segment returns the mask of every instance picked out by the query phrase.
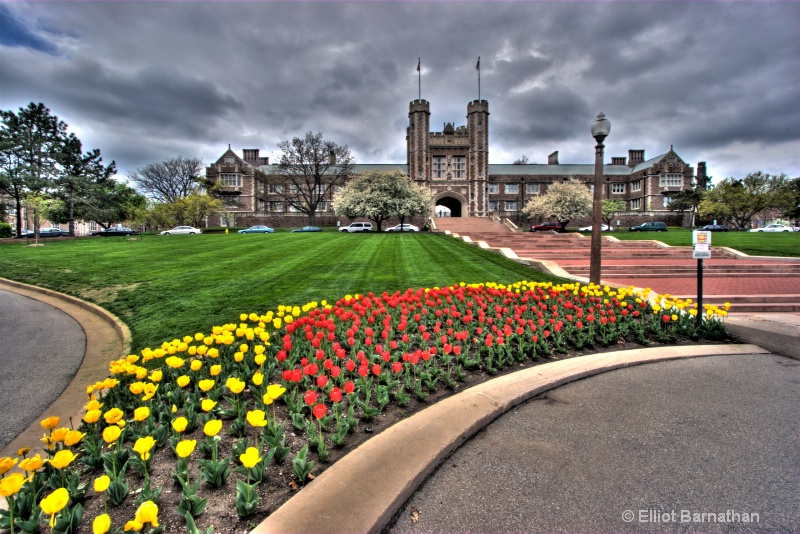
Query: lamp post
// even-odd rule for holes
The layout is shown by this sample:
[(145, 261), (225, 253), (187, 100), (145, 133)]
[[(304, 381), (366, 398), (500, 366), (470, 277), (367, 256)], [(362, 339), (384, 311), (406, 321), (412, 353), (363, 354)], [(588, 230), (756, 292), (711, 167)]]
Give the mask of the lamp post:
[(597, 143), (595, 149), (594, 185), (593, 200), (592, 230), (590, 264), (590, 282), (599, 285), (601, 277), (602, 199), (602, 191), (604, 140), (610, 132), (610, 121), (606, 119), (604, 114), (600, 113), (592, 125), (591, 132)]

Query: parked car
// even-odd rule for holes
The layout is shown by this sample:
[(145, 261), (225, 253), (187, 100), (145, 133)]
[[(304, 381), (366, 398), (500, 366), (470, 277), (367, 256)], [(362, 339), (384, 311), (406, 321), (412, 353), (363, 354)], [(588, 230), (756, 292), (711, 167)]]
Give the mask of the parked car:
[[(34, 232), (30, 230), (24, 229), (23, 228), (20, 232), (20, 238), (25, 238), (32, 237), (34, 236)], [(12, 236), (13, 238), (17, 238), (17, 233), (15, 229), (12, 229)]]
[(401, 225), (399, 224), (395, 226), (386, 229), (387, 232), (419, 232), (419, 227), (411, 224), (403, 224)]
[(715, 232), (726, 232), (730, 230), (727, 226), (714, 224), (710, 224), (702, 227), (698, 228), (698, 230)]
[(371, 222), (354, 222), (350, 224), (351, 225), (340, 227), (338, 232), (346, 232), (350, 233), (359, 232), (369, 232), (373, 230), (373, 226)]
[[(579, 232), (590, 232), (592, 231), (592, 227), (591, 225), (583, 227), (579, 228), (578, 229)], [(601, 227), (601, 232), (611, 231), (614, 229), (606, 224), (602, 224)]]
[(548, 222), (530, 226), (530, 232), (547, 231), (562, 231), (562, 227), (560, 223), (556, 222)]
[(257, 225), (255, 226), (251, 226), (250, 228), (244, 229), (238, 231), (239, 234), (258, 233), (274, 233), (274, 229), (267, 226), (261, 225)]
[(112, 227), (95, 231), (90, 233), (91, 236), (119, 236), (138, 235), (139, 232), (126, 227), (117, 226), (119, 227)]
[(39, 232), (39, 236), (44, 238), (45, 237), (56, 237), (69, 236), (69, 232), (62, 230), (59, 228), (40, 228)]
[(752, 229), (748, 230), (748, 232), (792, 232), (794, 228), (781, 224), (770, 224), (764, 227)]
[(646, 222), (639, 225), (629, 228), (629, 231), (639, 232), (644, 231), (667, 231), (666, 223), (662, 222)]
[(313, 226), (304, 226), (304, 227), (297, 229), (296, 229), (292, 231), (293, 233), (302, 232), (321, 232), (322, 230), (321, 228)]
[(201, 234), (202, 232), (200, 229), (189, 226), (177, 226), (170, 230), (161, 231), (160, 235), (185, 234)]

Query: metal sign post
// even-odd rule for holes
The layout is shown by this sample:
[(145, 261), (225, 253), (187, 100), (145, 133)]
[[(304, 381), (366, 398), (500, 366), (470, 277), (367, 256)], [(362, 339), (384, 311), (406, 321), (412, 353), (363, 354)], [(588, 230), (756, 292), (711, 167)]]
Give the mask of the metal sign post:
[(710, 248), (711, 240), (711, 231), (694, 230), (693, 235), (693, 258), (698, 259), (697, 272), (697, 300), (698, 312), (696, 318), (697, 327), (701, 326), (704, 313), (703, 308), (703, 260), (711, 258)]

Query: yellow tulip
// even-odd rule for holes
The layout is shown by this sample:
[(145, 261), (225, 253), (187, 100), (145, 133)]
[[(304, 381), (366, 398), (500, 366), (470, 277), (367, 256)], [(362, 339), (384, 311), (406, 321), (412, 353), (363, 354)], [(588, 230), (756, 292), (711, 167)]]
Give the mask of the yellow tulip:
[(77, 457), (71, 450), (65, 449), (57, 452), (49, 461), (50, 465), (57, 469), (61, 469), (66, 467), (70, 465)]
[(212, 437), (216, 436), (220, 431), (222, 427), (222, 420), (209, 420), (204, 426), (204, 432), (206, 436)]
[(97, 422), (100, 418), (102, 414), (101, 410), (98, 409), (94, 410), (89, 410), (86, 414), (83, 419), (87, 424), (92, 424)]
[(47, 497), (40, 501), (40, 507), (45, 514), (51, 515), (50, 524), (51, 528), (55, 526), (55, 514), (59, 513), (67, 504), (69, 500), (69, 491), (65, 488), (59, 488), (54, 491)]
[(198, 386), (203, 392), (207, 392), (212, 389), (215, 385), (215, 381), (210, 379), (206, 379), (198, 382)]
[(143, 421), (148, 418), (150, 414), (150, 409), (145, 406), (143, 407), (139, 407), (134, 410), (134, 419), (139, 422)]
[(41, 426), (46, 430), (51, 430), (58, 426), (60, 419), (58, 416), (51, 416), (41, 421)]
[(5, 497), (9, 497), (19, 492), (22, 487), (27, 480), (21, 473), (14, 473), (1, 479), (0, 480), (0, 496)]
[(182, 388), (187, 386), (191, 381), (190, 377), (186, 375), (181, 375), (183, 376), (179, 376), (176, 380), (176, 383)]
[(246, 417), (247, 420), (250, 425), (256, 427), (262, 427), (266, 426), (267, 422), (265, 418), (265, 412), (261, 410), (253, 410), (247, 412)]
[[(272, 384), (268, 386), (264, 398), (269, 397), (272, 401), (276, 400), (282, 396), (286, 392), (286, 388), (276, 384)], [(263, 401), (268, 404), (266, 400)]]
[(141, 455), (142, 460), (147, 461), (150, 457), (150, 451), (153, 447), (157, 441), (153, 437), (149, 436), (145, 436), (136, 440), (133, 450)]
[(113, 378), (106, 378), (103, 382), (105, 388), (110, 389), (114, 388), (118, 383), (118, 380)]
[(18, 459), (13, 459), (9, 457), (2, 457), (0, 460), (0, 476), (6, 473), (17, 463)]
[(215, 365), (211, 366), (210, 371), (211, 376), (215, 376), (219, 375), (222, 369), (221, 365)]
[(23, 447), (17, 451), (17, 455), (20, 456), (25, 456), (30, 450), (30, 448), (28, 447)]
[(134, 519), (127, 522), (124, 527), (124, 531), (127, 532), (131, 530), (138, 532), (142, 530), (143, 526), (143, 524), (139, 522)]
[(188, 425), (188, 421), (186, 417), (181, 416), (172, 421), (172, 427), (177, 433), (181, 433), (185, 431)]
[(111, 526), (111, 522), (109, 514), (101, 514), (94, 519), (92, 527), (93, 531), (93, 534), (106, 534), (109, 530)]
[(176, 444), (176, 451), (177, 455), (181, 458), (185, 458), (191, 455), (195, 448), (196, 444), (196, 440), (182, 440)]
[(135, 514), (136, 521), (143, 524), (146, 523), (151, 523), (152, 527), (157, 528), (158, 526), (158, 506), (151, 501), (146, 501), (140, 505)]
[(241, 352), (236, 352), (234, 355), (234, 360), (238, 363), (242, 362), (244, 358), (244, 354)]
[(106, 475), (102, 475), (94, 480), (94, 488), (95, 492), (100, 493), (106, 491), (110, 484), (110, 478)]
[(122, 432), (120, 427), (112, 425), (107, 427), (103, 430), (103, 437), (104, 441), (110, 444), (116, 442)]
[(132, 394), (137, 395), (141, 394), (143, 391), (144, 385), (142, 382), (138, 381), (134, 382), (129, 385), (129, 390)]
[(148, 369), (143, 367), (137, 367), (135, 373), (135, 375), (138, 380), (142, 380), (146, 377), (148, 373)]
[(253, 467), (260, 462), (262, 458), (259, 455), (259, 450), (254, 447), (248, 447), (245, 453), (240, 455), (239, 460), (245, 467), (249, 469)]
[(37, 454), (30, 458), (23, 459), (18, 466), (22, 469), (29, 472), (35, 471), (42, 467), (44, 460)]
[(153, 382), (159, 382), (162, 380), (163, 376), (163, 371), (161, 370), (154, 370), (151, 374), (149, 379)]
[(212, 410), (217, 404), (217, 402), (216, 402), (211, 399), (203, 399), (201, 403), (201, 407), (204, 412), (208, 412)]
[(81, 441), (85, 435), (85, 433), (82, 433), (77, 430), (70, 430), (66, 435), (64, 439), (64, 443), (67, 447), (71, 447), (75, 445)]
[(118, 408), (112, 408), (106, 412), (105, 412), (104, 416), (105, 420), (109, 425), (117, 423), (124, 416), (124, 412)]
[[(255, 363), (260, 366), (264, 364), (266, 360), (266, 356), (263, 354), (257, 354), (254, 359)], [(257, 348), (261, 347), (260, 345), (259, 347), (255, 347)]]
[(174, 369), (178, 369), (184, 365), (184, 359), (175, 356), (171, 356), (163, 361), (170, 367)]
[(193, 360), (191, 363), (190, 367), (192, 371), (199, 371), (202, 367), (202, 361), (200, 360)]
[(210, 358), (218, 358), (219, 356), (219, 351), (217, 348), (213, 347), (209, 349), (208, 349), (207, 353)]
[(51, 441), (57, 443), (64, 441), (65, 438), (70, 429), (65, 427), (61, 427), (56, 429), (52, 430), (50, 437)]
[(154, 384), (150, 383), (144, 383), (144, 396), (142, 397), (142, 401), (146, 401), (151, 399), (155, 394), (158, 388), (158, 386)]
[(246, 384), (242, 381), (235, 377), (231, 377), (226, 380), (226, 387), (233, 393), (238, 395), (240, 393), (244, 390)]

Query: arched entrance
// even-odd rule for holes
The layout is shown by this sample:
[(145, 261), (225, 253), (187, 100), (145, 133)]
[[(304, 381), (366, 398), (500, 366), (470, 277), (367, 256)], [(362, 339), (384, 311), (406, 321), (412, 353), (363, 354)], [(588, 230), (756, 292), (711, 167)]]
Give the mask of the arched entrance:
[[(434, 216), (440, 216), (440, 213), (444, 212), (443, 215), (453, 217), (463, 217), (462, 208), (462, 201), (452, 195), (445, 195), (435, 200), (435, 205)], [(447, 209), (443, 210), (442, 211), (442, 207)], [(447, 210), (449, 210), (449, 214), (447, 214)]]

